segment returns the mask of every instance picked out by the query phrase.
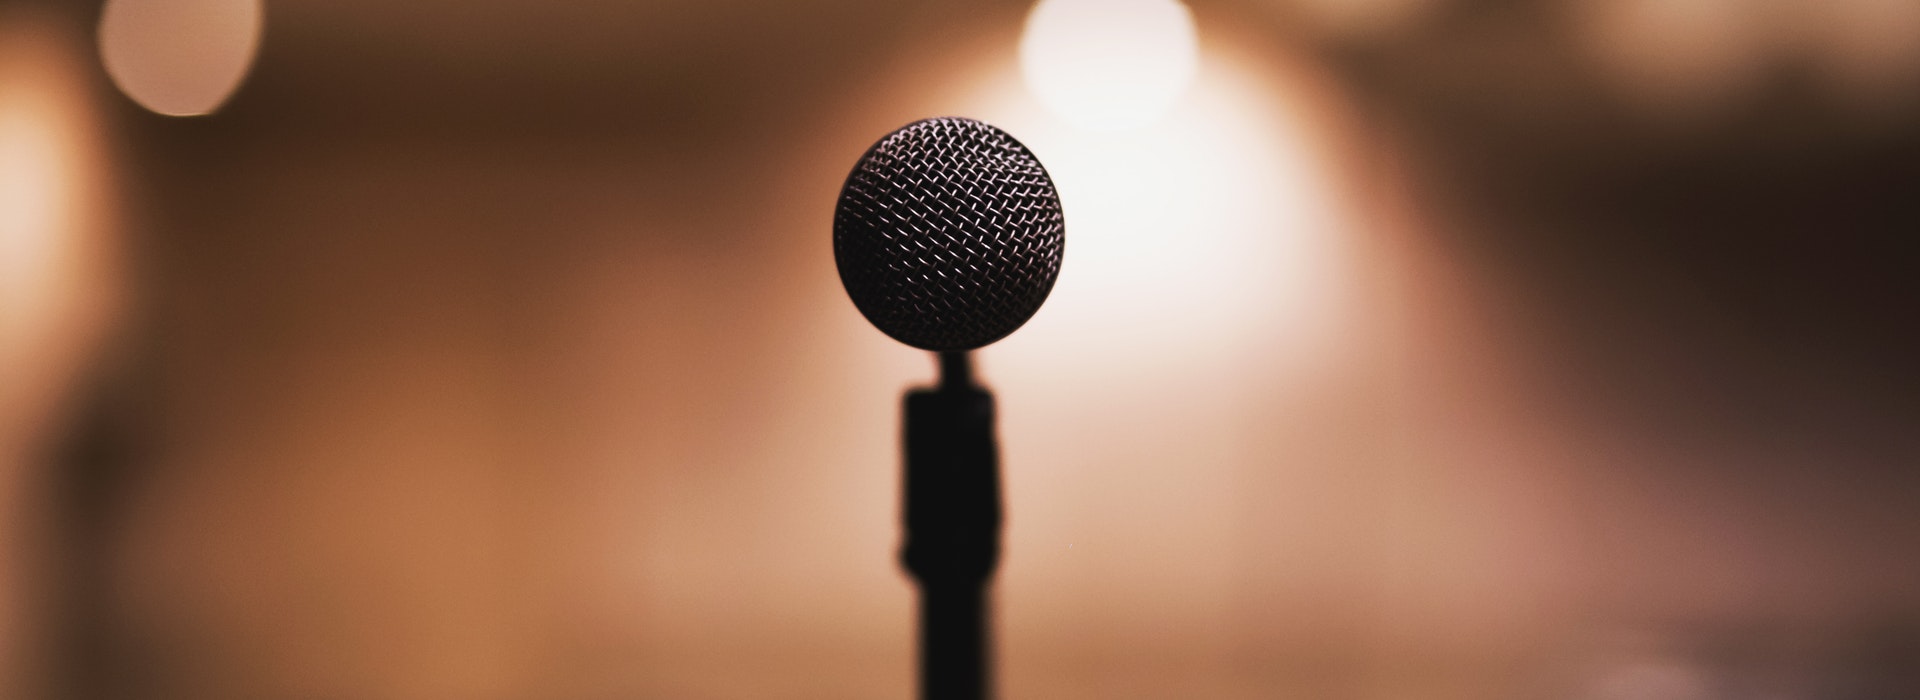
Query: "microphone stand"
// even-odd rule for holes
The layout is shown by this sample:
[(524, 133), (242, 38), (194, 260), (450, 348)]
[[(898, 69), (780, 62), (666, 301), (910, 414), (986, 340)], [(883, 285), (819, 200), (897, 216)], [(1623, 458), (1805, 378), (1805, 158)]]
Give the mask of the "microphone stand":
[(905, 397), (904, 544), (900, 558), (920, 587), (920, 697), (924, 700), (982, 700), (990, 696), (986, 589), (997, 564), (1002, 516), (992, 394), (973, 382), (970, 354), (964, 351), (939, 353), (940, 381), (936, 387), (913, 389)]

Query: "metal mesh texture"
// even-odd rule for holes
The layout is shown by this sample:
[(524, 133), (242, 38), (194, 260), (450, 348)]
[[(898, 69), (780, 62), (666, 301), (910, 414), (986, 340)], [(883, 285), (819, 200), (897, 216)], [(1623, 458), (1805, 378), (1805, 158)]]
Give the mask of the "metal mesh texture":
[(1025, 147), (1005, 132), (979, 121), (949, 117), (916, 121), (884, 137), (856, 164), (841, 192), (834, 222), (834, 250), (843, 285), (858, 309), (884, 333), (910, 346), (937, 351), (971, 350), (995, 342), (1022, 326), (1046, 299), (1058, 276), (1064, 244), (1064, 218), (1054, 186), (1041, 164)]

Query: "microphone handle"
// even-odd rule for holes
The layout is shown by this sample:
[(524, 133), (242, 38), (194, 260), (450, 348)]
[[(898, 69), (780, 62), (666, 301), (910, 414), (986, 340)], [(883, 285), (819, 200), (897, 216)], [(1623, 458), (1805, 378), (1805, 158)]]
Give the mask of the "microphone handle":
[(901, 560), (920, 586), (920, 696), (925, 700), (981, 700), (990, 697), (990, 641), (986, 593), (999, 557), (1002, 516), (997, 451), (994, 434), (994, 401), (990, 393), (971, 383), (965, 353), (942, 354), (942, 382), (938, 388), (911, 390), (905, 400), (904, 546)]

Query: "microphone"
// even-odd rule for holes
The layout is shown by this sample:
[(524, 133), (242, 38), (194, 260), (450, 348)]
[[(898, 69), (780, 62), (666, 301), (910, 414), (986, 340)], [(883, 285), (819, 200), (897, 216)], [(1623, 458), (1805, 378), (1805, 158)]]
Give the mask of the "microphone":
[(884, 333), (908, 345), (939, 353), (940, 385), (908, 391), (904, 406), (905, 450), (902, 563), (920, 586), (920, 697), (926, 700), (979, 700), (991, 696), (985, 592), (999, 559), (1002, 516), (992, 394), (973, 382), (969, 352), (1008, 336), (1029, 320), (1050, 293), (1059, 272), (1064, 245), (1064, 217), (1053, 183), (1042, 165), (1024, 145), (992, 125), (965, 118), (947, 117), (916, 121), (883, 137), (859, 160), (842, 189), (834, 220), (834, 256), (843, 284), (858, 310)]
[(1003, 338), (1024, 324), (1046, 299), (1058, 275), (1064, 244), (1064, 219), (1056, 191), (1045, 169), (1027, 148), (1005, 132), (976, 120), (950, 117), (916, 121), (882, 138), (859, 160), (842, 189), (834, 221), (834, 251), (841, 280), (857, 308), (882, 332), (910, 346), (935, 351), (961, 351), (979, 348)]

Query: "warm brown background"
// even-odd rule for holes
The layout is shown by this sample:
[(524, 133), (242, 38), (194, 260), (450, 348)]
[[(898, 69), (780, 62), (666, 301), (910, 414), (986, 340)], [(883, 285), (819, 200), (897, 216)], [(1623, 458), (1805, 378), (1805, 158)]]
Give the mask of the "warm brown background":
[[(1073, 198), (1076, 153), (1015, 105), (1003, 113), (1063, 180), (1070, 235), (1062, 286), (1031, 325), (981, 358), (1001, 401), (1009, 548), (998, 586), (1000, 691), (1011, 698), (1896, 698), (1920, 696), (1920, 351), (1916, 197), (1920, 58), (1895, 40), (1873, 60), (1844, 58), (1866, 38), (1799, 38), (1777, 53), (1713, 53), (1738, 42), (1713, 22), (1634, 24), (1586, 4), (1435, 0), (1388, 24), (1309, 3), (1194, 1), (1207, 66), (1195, 95), (1240, 95), (1224, 112), (1271, 131), (1285, 168), (1326, 210), (1295, 217), (1291, 197), (1198, 176), (1195, 197), (1251, 211), (1241, 228), (1305, 246), (1176, 225), (1126, 246), (1103, 241), (1101, 200)], [(88, 5), (56, 5), (102, 136), (127, 265), (124, 312), (92, 379), (74, 380), (64, 449), (26, 475), (25, 567), (15, 667), (21, 693), (117, 698), (883, 698), (911, 689), (911, 588), (895, 567), (898, 393), (932, 374), (929, 360), (868, 328), (839, 291), (827, 242), (831, 202), (847, 167), (876, 136), (920, 116), (999, 110), (1026, 2), (665, 2), (629, 3), (271, 1), (259, 62), (234, 100), (213, 117), (174, 120), (141, 112), (86, 67)], [(1775, 27), (1825, 26), (1770, 14)]]

